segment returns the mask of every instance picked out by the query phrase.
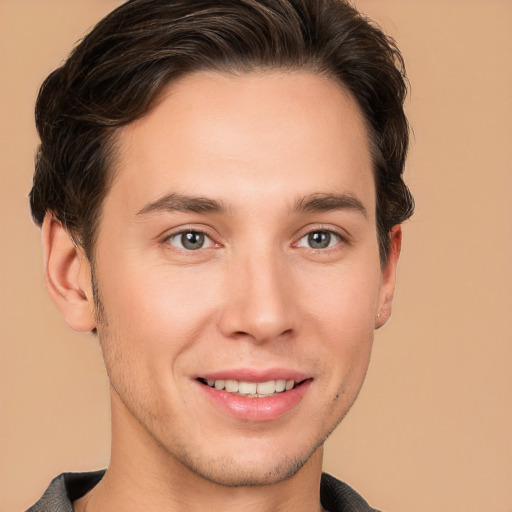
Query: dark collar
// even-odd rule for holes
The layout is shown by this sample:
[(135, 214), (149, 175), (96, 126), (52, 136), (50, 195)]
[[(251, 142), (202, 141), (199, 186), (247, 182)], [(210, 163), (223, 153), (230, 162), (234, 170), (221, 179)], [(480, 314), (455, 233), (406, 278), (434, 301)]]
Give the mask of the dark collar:
[[(63, 473), (54, 479), (40, 500), (25, 512), (73, 512), (72, 502), (88, 493), (102, 478), (106, 471), (101, 471), (82, 473)], [(346, 484), (329, 475), (324, 473), (321, 480), (320, 497), (322, 506), (330, 512), (379, 512), (370, 507), (362, 497)]]

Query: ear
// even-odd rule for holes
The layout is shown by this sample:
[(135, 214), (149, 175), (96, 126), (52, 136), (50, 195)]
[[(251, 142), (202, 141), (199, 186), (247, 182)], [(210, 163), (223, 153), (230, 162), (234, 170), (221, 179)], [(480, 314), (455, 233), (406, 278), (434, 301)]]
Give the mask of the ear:
[(389, 243), (389, 253), (387, 261), (382, 270), (381, 286), (379, 293), (379, 301), (377, 313), (375, 321), (375, 328), (377, 329), (381, 327), (387, 322), (391, 315), (393, 298), (394, 294), (396, 277), (396, 271), (401, 248), (402, 233), (400, 225), (395, 225), (390, 232)]
[(90, 264), (82, 249), (76, 246), (66, 229), (62, 225), (51, 213), (47, 213), (44, 219), (42, 227), (42, 242), (44, 261), (44, 277), (47, 290), (52, 300), (62, 313), (68, 325), (75, 331), (84, 332), (92, 331), (95, 327), (94, 303), (92, 293)]

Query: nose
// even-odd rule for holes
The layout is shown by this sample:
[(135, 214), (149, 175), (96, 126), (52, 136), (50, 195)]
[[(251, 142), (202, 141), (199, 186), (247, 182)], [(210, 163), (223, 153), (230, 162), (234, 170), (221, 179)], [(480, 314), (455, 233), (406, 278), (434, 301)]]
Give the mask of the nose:
[(254, 342), (261, 343), (285, 337), (291, 337), (296, 327), (296, 316), (293, 298), (292, 281), (290, 277), (290, 271), (285, 262), (280, 260), (276, 254), (251, 254), (230, 265), (225, 282), (223, 306), (219, 322), (220, 330), (225, 337), (236, 339), (247, 338)]

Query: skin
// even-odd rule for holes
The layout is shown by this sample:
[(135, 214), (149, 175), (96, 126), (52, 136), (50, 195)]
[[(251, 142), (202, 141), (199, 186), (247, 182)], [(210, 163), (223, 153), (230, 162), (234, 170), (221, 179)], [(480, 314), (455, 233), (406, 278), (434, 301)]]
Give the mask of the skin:
[[(323, 442), (351, 407), (363, 382), (369, 361), (374, 331), (390, 316), (401, 234), (399, 225), (391, 231), (389, 260), (380, 264), (375, 221), (375, 192), (366, 126), (356, 103), (348, 93), (332, 80), (304, 72), (268, 71), (237, 76), (210, 72), (192, 74), (171, 85), (149, 115), (119, 130), (115, 179), (104, 203), (95, 251), (94, 272), (102, 314), (96, 315), (89, 262), (62, 227), (49, 213), (43, 225), (46, 283), (51, 296), (73, 329), (87, 332), (96, 326), (111, 384), (112, 418), (112, 457), (106, 476), (88, 495), (74, 503), (76, 511), (142, 510), (203, 510), (318, 511)], [(242, 369), (258, 372), (286, 369), (307, 376), (307, 385), (299, 401), (274, 418), (261, 421), (233, 416), (209, 398), (197, 376)], [(191, 251), (182, 245), (182, 232), (205, 232), (204, 245)], [(210, 200), (207, 211), (185, 211), (192, 197)], [(326, 248), (312, 247), (310, 233), (331, 238)]]

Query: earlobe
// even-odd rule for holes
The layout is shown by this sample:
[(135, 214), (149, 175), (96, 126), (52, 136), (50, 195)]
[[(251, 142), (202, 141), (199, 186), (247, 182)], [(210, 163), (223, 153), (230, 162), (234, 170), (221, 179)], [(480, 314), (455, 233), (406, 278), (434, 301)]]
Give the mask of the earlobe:
[(75, 331), (84, 332), (92, 331), (95, 327), (94, 303), (92, 295), (90, 263), (82, 250), (76, 246), (68, 232), (52, 214), (47, 213), (42, 226), (42, 243), (44, 259), (44, 275), (46, 288), (52, 300), (62, 313), (68, 325)]
[(389, 253), (387, 261), (382, 270), (382, 279), (379, 297), (379, 304), (375, 321), (375, 328), (377, 329), (383, 326), (389, 319), (391, 315), (393, 298), (395, 289), (396, 271), (401, 248), (402, 232), (400, 225), (395, 225), (390, 232), (389, 245)]

